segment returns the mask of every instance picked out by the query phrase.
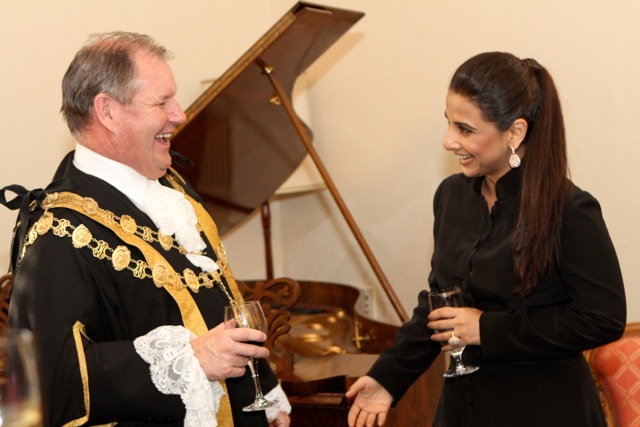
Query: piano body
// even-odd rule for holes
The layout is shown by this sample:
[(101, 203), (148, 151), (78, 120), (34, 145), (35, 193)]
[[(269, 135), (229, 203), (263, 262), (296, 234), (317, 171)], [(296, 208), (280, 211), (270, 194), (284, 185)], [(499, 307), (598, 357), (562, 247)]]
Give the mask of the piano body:
[[(263, 206), (308, 154), (312, 159), (402, 322), (407, 321), (408, 317), (363, 237), (311, 142), (312, 132), (296, 115), (290, 101), (296, 78), (355, 23), (362, 17), (363, 13), (303, 2), (299, 2), (289, 11), (186, 110), (187, 121), (175, 131), (171, 147), (194, 162), (190, 167), (175, 166), (202, 197), (204, 205), (216, 222), (221, 235)], [(374, 321), (359, 313), (360, 293), (356, 288), (341, 284), (299, 281), (300, 292), (292, 309), (291, 332), (280, 337), (277, 344), (293, 354), (291, 367), (277, 372), (293, 406), (292, 426), (345, 426), (349, 404), (344, 396), (345, 391), (359, 376), (364, 375), (382, 349), (390, 345), (399, 327)], [(423, 375), (390, 414), (386, 426), (430, 425), (440, 392), (444, 362), (441, 356), (433, 368)]]

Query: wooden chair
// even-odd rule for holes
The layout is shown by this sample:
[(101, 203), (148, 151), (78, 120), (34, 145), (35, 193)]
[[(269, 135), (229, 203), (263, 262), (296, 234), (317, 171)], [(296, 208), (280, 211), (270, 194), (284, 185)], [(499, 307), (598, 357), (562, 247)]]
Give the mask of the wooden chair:
[(615, 342), (585, 352), (585, 356), (590, 365), (600, 393), (601, 400), (607, 419), (608, 427), (640, 427), (640, 322), (628, 324), (621, 339)]
[(10, 295), (13, 283), (13, 278), (11, 273), (8, 273), (1, 277), (0, 278), (0, 332), (5, 331), (8, 326), (8, 315)]
[(293, 353), (290, 349), (276, 346), (276, 340), (290, 331), (291, 308), (295, 305), (300, 296), (300, 286), (295, 280), (288, 278), (276, 278), (266, 281), (246, 282), (238, 281), (238, 285), (245, 300), (255, 300), (260, 301), (268, 323), (267, 340), (264, 345), (270, 350), (269, 361), (275, 373), (279, 375), (293, 372)]

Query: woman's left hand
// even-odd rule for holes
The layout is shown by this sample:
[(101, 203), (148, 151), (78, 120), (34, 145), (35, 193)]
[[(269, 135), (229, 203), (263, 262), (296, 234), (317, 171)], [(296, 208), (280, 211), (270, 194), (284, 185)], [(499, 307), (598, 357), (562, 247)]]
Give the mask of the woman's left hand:
[[(479, 320), (483, 312), (475, 308), (463, 307), (445, 307), (434, 310), (429, 314), (427, 326), (433, 330), (441, 330), (445, 332), (432, 334), (431, 340), (440, 341), (447, 344), (443, 346), (442, 351), (450, 351), (455, 348), (468, 345), (480, 345)], [(459, 339), (459, 343), (453, 346), (448, 341), (454, 336)]]

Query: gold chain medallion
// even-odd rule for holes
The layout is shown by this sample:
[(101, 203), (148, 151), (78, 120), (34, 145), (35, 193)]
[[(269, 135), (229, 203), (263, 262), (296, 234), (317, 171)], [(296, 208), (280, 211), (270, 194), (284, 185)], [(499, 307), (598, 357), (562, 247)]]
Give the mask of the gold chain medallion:
[(81, 224), (80, 226), (76, 227), (72, 234), (72, 243), (75, 248), (81, 248), (89, 244), (93, 238), (91, 233), (85, 225)]
[(113, 266), (116, 271), (120, 271), (124, 269), (128, 266), (131, 261), (131, 253), (129, 249), (125, 246), (118, 246), (113, 252), (112, 258), (112, 262)]

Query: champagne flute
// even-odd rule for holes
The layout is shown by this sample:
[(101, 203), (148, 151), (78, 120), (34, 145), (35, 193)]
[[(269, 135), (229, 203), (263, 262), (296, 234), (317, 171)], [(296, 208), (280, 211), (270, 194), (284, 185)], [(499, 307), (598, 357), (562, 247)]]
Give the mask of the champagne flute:
[(27, 330), (10, 329), (0, 334), (0, 427), (35, 427), (42, 426), (42, 418), (39, 381), (36, 365), (32, 334)]
[[(433, 291), (428, 294), (428, 301), (430, 312), (443, 307), (465, 307), (460, 288), (458, 286), (447, 290)], [(443, 375), (446, 378), (456, 377), (472, 373), (480, 369), (476, 366), (470, 366), (464, 365), (461, 359), (465, 346), (460, 346), (450, 351), (451, 356), (453, 357), (454, 363)], [(448, 331), (453, 331), (451, 328), (446, 330), (436, 330), (436, 332), (440, 333)]]
[[(250, 328), (259, 330), (266, 333), (267, 331), (267, 322), (263, 311), (259, 301), (245, 301), (244, 303), (232, 302), (232, 305), (225, 307), (225, 325), (229, 325), (230, 320), (235, 319), (236, 323), (236, 327)], [(259, 381), (259, 376), (257, 367), (258, 361), (250, 357), (248, 364), (252, 375), (255, 388), (255, 399), (253, 403), (243, 408), (245, 412), (264, 410), (277, 404), (278, 400), (269, 401), (264, 396)]]

